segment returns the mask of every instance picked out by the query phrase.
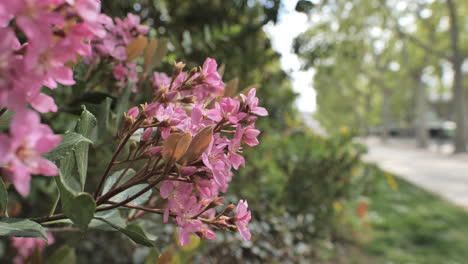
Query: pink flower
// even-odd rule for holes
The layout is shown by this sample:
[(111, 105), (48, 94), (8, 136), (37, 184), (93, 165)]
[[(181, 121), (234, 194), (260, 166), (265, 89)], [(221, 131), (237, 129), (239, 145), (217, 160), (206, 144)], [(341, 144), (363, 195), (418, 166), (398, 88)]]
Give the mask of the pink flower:
[(220, 103), (216, 102), (215, 105), (215, 109), (211, 109), (207, 111), (207, 117), (216, 122), (219, 122), (224, 119), (229, 121), (233, 124), (237, 124), (241, 120), (247, 116), (247, 113), (239, 112), (240, 104), (238, 100), (231, 98), (222, 98)]
[(224, 193), (227, 189), (228, 183), (230, 179), (230, 170), (229, 161), (226, 156), (224, 152), (224, 146), (216, 146), (213, 139), (210, 145), (207, 150), (202, 155), (202, 160), (204, 164), (209, 170), (213, 175), (213, 179)]
[(240, 149), (241, 145), (241, 141), (243, 134), (243, 130), (240, 124), (237, 128), (233, 138), (229, 143), (229, 160), (232, 164), (233, 168), (237, 170), (240, 166), (244, 166), (245, 168), (245, 160), (243, 156), (237, 153)]
[(235, 214), (236, 225), (242, 238), (246, 241), (250, 241), (251, 237), (251, 235), (250, 231), (247, 227), (248, 224), (251, 219), (251, 212), (247, 210), (248, 206), (248, 205), (247, 201), (241, 200), (240, 200), (237, 206)]
[(206, 87), (205, 88), (210, 92), (217, 95), (220, 95), (224, 89), (225, 84), (223, 83), (220, 75), (217, 71), (217, 61), (211, 58), (207, 58), (204, 63), (202, 69), (201, 74), (203, 77), (206, 83)]
[(153, 84), (158, 88), (164, 85), (164, 86), (169, 87), (171, 80), (171, 79), (167, 74), (158, 72), (154, 72), (153, 75)]
[(96, 21), (98, 18), (100, 11), (101, 6), (100, 5), (100, 1), (96, 0), (66, 0), (66, 2), (73, 6), (80, 16), (82, 18), (88, 21)]
[(16, 113), (11, 123), (9, 135), (0, 134), (0, 163), (5, 166), (2, 171), (9, 181), (11, 181), (21, 195), (26, 196), (29, 192), (30, 186), (31, 174), (41, 174), (47, 176), (53, 176), (57, 174), (58, 170), (54, 163), (40, 156), (47, 153), (58, 145), (62, 137), (53, 134), (52, 130), (47, 126), (40, 123), (39, 115), (29, 110), (24, 110)]
[(258, 99), (256, 96), (256, 90), (257, 89), (253, 88), (249, 91), (247, 98), (246, 96), (242, 94), (240, 95), (242, 98), (245, 104), (249, 107), (250, 111), (251, 112), (255, 114), (260, 116), (264, 116), (268, 115), (268, 113), (266, 109), (262, 107), (258, 107)]
[(51, 233), (47, 233), (48, 243), (40, 239), (36, 238), (17, 237), (11, 238), (12, 243), (12, 247), (13, 247), (17, 250), (17, 254), (13, 260), (15, 264), (21, 264), (25, 263), (26, 259), (30, 256), (36, 251), (40, 254), (47, 246), (54, 243), (54, 238)]
[(251, 146), (255, 146), (259, 144), (257, 137), (260, 133), (260, 131), (251, 126), (244, 128), (244, 132), (242, 136), (242, 140), (248, 145)]
[(139, 114), (139, 108), (135, 106), (135, 107), (130, 108), (126, 114), (127, 116), (132, 118), (135, 119), (136, 119)]

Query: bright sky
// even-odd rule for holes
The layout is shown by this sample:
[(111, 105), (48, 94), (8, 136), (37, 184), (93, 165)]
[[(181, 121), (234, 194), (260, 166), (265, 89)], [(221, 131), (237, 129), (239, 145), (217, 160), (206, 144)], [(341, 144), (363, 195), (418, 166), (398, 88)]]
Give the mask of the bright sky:
[(283, 6), (280, 12), (279, 22), (275, 25), (271, 23), (265, 26), (264, 29), (272, 40), (273, 48), (279, 52), (282, 56), (281, 63), (283, 70), (289, 73), (292, 79), (293, 87), (296, 92), (300, 94), (296, 103), (300, 111), (305, 112), (314, 112), (316, 109), (316, 93), (312, 86), (313, 70), (301, 71), (299, 59), (292, 51), (292, 44), (295, 37), (308, 29), (309, 25), (307, 17), (304, 13), (299, 13), (295, 11), (295, 7), (298, 0), (283, 0)]

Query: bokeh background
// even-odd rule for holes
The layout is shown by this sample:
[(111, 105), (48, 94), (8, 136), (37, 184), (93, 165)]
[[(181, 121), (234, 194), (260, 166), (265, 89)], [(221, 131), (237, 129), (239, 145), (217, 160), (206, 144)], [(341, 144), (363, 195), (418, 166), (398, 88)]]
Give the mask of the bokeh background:
[[(251, 225), (252, 241), (243, 243), (237, 234), (221, 232), (213, 243), (194, 240), (186, 249), (178, 246), (173, 227), (161, 224), (161, 219), (156, 218), (144, 229), (157, 236), (157, 249), (150, 249), (137, 246), (117, 233), (102, 231), (56, 234), (56, 243), (46, 250), (45, 255), (64, 244), (76, 249), (77, 263), (155, 263), (154, 256), (163, 255), (159, 263), (438, 263), (468, 263), (468, 171), (466, 151), (468, 133), (467, 110), (468, 2), (463, 0), (140, 0), (102, 0), (102, 11), (111, 16), (124, 17), (128, 12), (140, 15), (143, 23), (151, 27), (150, 36), (168, 40), (168, 53), (157, 70), (170, 72), (174, 61), (184, 61), (189, 68), (198, 65), (208, 57), (215, 58), (224, 68), (223, 81), (237, 81), (240, 88), (257, 87), (261, 105), (267, 108), (270, 114), (258, 122), (261, 131), (261, 145), (254, 150), (244, 149), (248, 165), (236, 174), (226, 200), (248, 199), (253, 216)], [(36, 177), (31, 195), (25, 200), (13, 196), (11, 206), (18, 214), (43, 210), (52, 202), (55, 191), (46, 180)], [(0, 262), (8, 263), (14, 253), (7, 240), (1, 240)], [(91, 167), (99, 171), (105, 158), (91, 154)]]

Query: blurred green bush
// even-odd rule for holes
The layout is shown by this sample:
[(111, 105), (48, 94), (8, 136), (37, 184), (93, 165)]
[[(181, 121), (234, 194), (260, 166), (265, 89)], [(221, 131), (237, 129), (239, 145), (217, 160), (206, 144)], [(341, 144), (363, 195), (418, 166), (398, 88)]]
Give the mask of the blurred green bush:
[(267, 133), (263, 136), (261, 146), (248, 154), (250, 165), (243, 169), (234, 178), (232, 187), (237, 195), (248, 200), (255, 219), (252, 224), (253, 239), (251, 243), (243, 243), (239, 248), (239, 243), (228, 234), (219, 239), (214, 243), (206, 243), (191, 259), (200, 263), (208, 259), (211, 264), (221, 260), (225, 263), (285, 263), (310, 263), (311, 259), (320, 260), (333, 258), (340, 243), (350, 241), (362, 228), (366, 228), (367, 199), (365, 195), (374, 175), (378, 173), (377, 169), (362, 162), (361, 157), (366, 151), (365, 147), (353, 141), (353, 135), (346, 129), (342, 129), (340, 133), (328, 136), (320, 136), (303, 127), (291, 127), (280, 133)]

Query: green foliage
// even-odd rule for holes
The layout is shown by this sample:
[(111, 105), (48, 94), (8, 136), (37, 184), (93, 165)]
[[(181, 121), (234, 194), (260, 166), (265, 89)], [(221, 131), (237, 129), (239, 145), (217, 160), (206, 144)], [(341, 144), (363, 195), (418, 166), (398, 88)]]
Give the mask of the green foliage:
[(314, 230), (312, 234), (321, 235), (331, 235), (337, 226), (333, 226), (335, 214), (335, 210), (333, 204), (337, 202), (343, 202), (356, 199), (361, 193), (364, 182), (363, 175), (357, 173), (359, 169), (362, 165), (361, 160), (361, 155), (365, 152), (365, 148), (358, 144), (352, 143), (352, 137), (348, 135), (343, 135), (326, 138), (321, 138), (317, 136), (307, 136), (306, 134), (298, 133), (289, 136), (285, 144), (298, 148), (302, 148), (306, 151), (300, 151), (293, 166), (291, 163), (283, 163), (290, 171), (287, 183), (285, 187), (284, 194), (287, 207), (289, 211), (295, 214), (305, 214), (309, 213), (314, 216), (313, 227), (309, 226), (310, 230)]
[(90, 194), (86, 193), (79, 193), (75, 194), (66, 187), (62, 182), (61, 176), (56, 178), (57, 185), (59, 189), (61, 201), (62, 208), (64, 213), (82, 232), (86, 231), (91, 220), (94, 216), (94, 213), (96, 209), (96, 203), (94, 199)]
[[(127, 171), (123, 170), (117, 171), (114, 173), (107, 179), (103, 189), (105, 193), (110, 190), (116, 181), (121, 177), (120, 183), (124, 183), (127, 180), (133, 177), (136, 173), (132, 168)], [(138, 184), (119, 193), (110, 199), (114, 202), (121, 202), (134, 195), (144, 189), (149, 185), (147, 184)], [(152, 193), (151, 189), (127, 204), (134, 205), (141, 205), (147, 202), (150, 197), (151, 197)]]
[(27, 237), (38, 238), (43, 240), (47, 242), (47, 235), (44, 227), (43, 227), (37, 223), (30, 220), (24, 219), (6, 218), (2, 218), (0, 221), (0, 236), (13, 237)]
[(7, 208), (8, 200), (8, 193), (4, 183), (2, 179), (0, 179), (0, 203), (1, 209), (7, 218), (8, 216), (8, 212)]
[(229, 244), (225, 243), (221, 246), (206, 244), (205, 252), (211, 252), (202, 257), (214, 261), (234, 256), (241, 256), (231, 263), (242, 261), (249, 263), (295, 262), (322, 261), (336, 256), (336, 249), (342, 242), (350, 239), (354, 230), (359, 229), (362, 221), (356, 212), (356, 208), (363, 197), (375, 173), (360, 160), (366, 149), (361, 145), (353, 142), (353, 135), (343, 128), (341, 133), (326, 137), (313, 134), (310, 130), (296, 126), (279, 133), (270, 133), (262, 137), (261, 145), (254, 151), (248, 152), (247, 156), (252, 162), (235, 176), (232, 186), (239, 197), (246, 198), (254, 215), (254, 221), (251, 230), (254, 235), (251, 245), (244, 245), (240, 250), (235, 238), (228, 238)]
[(124, 228), (120, 227), (105, 219), (96, 217), (96, 219), (100, 220), (106, 223), (115, 229), (119, 231), (128, 237), (133, 241), (138, 244), (149, 247), (154, 247), (154, 242), (148, 238), (144, 230), (139, 226), (135, 224), (132, 224), (128, 225)]
[(466, 249), (468, 245), (468, 228), (466, 224), (468, 220), (468, 214), (464, 209), (444, 201), (432, 194), (406, 181), (396, 177), (397, 189), (391, 188), (384, 172), (377, 170), (378, 174), (373, 179), (372, 184), (373, 188), (369, 190), (368, 195), (370, 200), (369, 213), (369, 220), (372, 228), (369, 232), (368, 237), (360, 242), (361, 250), (379, 259), (376, 263), (408, 263), (427, 264), (450, 263), (465, 263), (468, 256)]
[[(84, 188), (86, 180), (88, 164), (88, 156), (89, 142), (80, 142), (76, 144), (75, 155), (76, 163), (78, 171), (80, 178), (81, 191), (84, 191)], [(83, 111), (80, 118), (76, 126), (76, 132), (85, 137), (89, 138), (97, 122), (95, 117), (83, 105)]]
[(77, 262), (76, 258), (77, 260), (76, 254), (74, 249), (67, 246), (63, 246), (58, 249), (47, 259), (47, 263), (52, 264), (76, 264)]

